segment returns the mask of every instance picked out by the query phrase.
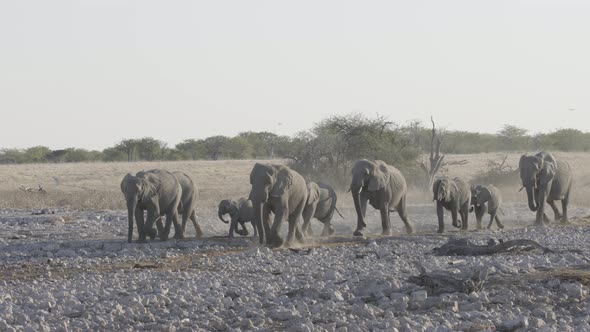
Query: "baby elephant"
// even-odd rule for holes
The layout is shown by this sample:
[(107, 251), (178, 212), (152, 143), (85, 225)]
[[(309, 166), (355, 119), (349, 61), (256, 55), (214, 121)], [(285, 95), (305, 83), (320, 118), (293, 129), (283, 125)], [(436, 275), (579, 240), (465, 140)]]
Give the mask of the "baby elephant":
[(483, 186), (480, 185), (471, 187), (472, 197), (471, 201), (475, 211), (478, 228), (482, 229), (482, 218), (486, 211), (486, 209), (490, 217), (490, 221), (487, 227), (489, 230), (495, 220), (499, 229), (503, 229), (504, 227), (497, 214), (501, 210), (502, 199), (500, 190), (492, 185)]
[[(243, 236), (247, 236), (249, 234), (245, 224), (247, 222), (252, 222), (254, 218), (254, 212), (252, 202), (245, 198), (241, 198), (238, 200), (225, 199), (220, 202), (218, 209), (218, 215), (220, 220), (227, 224), (229, 222), (222, 217), (226, 214), (230, 214), (231, 222), (229, 233), (229, 237), (233, 237), (235, 232)], [(258, 235), (256, 227), (254, 227), (254, 236)], [(242, 226), (242, 230), (239, 230), (237, 225), (238, 223)]]
[(337, 199), (337, 195), (333, 188), (329, 185), (323, 183), (307, 182), (308, 194), (308, 199), (302, 214), (304, 222), (302, 229), (303, 233), (307, 235), (312, 235), (312, 232), (310, 222), (312, 218), (316, 218), (325, 225), (324, 226), (321, 236), (328, 236), (334, 234), (334, 227), (330, 224), (335, 210), (344, 219), (336, 207)]
[[(469, 209), (471, 202), (471, 193), (470, 186), (464, 181), (459, 178), (452, 179), (447, 177), (442, 177), (435, 181), (433, 185), (433, 198), (437, 203), (437, 213), (439, 225), (438, 233), (444, 233), (444, 213), (443, 208), (449, 210), (451, 213), (453, 226), (466, 230), (468, 229), (468, 221)], [(462, 218), (459, 222), (458, 215)]]

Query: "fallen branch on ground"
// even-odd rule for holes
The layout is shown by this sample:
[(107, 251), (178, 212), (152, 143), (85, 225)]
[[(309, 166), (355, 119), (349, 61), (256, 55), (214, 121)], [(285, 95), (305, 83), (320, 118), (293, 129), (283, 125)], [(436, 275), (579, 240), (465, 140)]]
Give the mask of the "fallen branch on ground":
[(501, 253), (510, 253), (523, 252), (536, 250), (540, 250), (544, 253), (551, 252), (553, 251), (532, 240), (521, 239), (505, 241), (500, 240), (499, 242), (492, 240), (486, 245), (477, 245), (472, 243), (466, 239), (449, 239), (447, 243), (438, 248), (434, 248), (433, 251), (436, 255), (443, 256), (457, 255), (458, 256), (472, 256), (491, 255)]
[(487, 279), (488, 274), (487, 269), (481, 269), (466, 273), (454, 274), (444, 271), (437, 271), (428, 273), (421, 265), (417, 264), (417, 265), (421, 272), (419, 276), (412, 276), (408, 278), (408, 281), (420, 286), (426, 287), (429, 294), (435, 295), (458, 292), (469, 294), (473, 292), (479, 292), (483, 290), (484, 284)]

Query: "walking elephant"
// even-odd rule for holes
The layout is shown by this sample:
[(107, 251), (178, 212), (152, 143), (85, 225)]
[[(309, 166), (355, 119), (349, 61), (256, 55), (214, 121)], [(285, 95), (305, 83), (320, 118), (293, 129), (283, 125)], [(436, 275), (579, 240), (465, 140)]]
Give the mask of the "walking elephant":
[[(523, 188), (526, 188), (528, 204), (531, 211), (536, 211), (536, 225), (543, 225), (543, 222), (549, 220), (544, 211), (546, 201), (553, 210), (555, 216), (555, 220), (560, 220), (564, 223), (568, 221), (567, 209), (570, 198), (571, 189), (573, 184), (573, 177), (570, 165), (565, 161), (556, 159), (552, 154), (542, 151), (533, 156), (522, 155), (519, 162), (519, 170)], [(561, 200), (562, 206), (562, 213), (560, 213), (555, 203), (556, 200)]]
[[(128, 243), (132, 241), (134, 217), (137, 224), (138, 238), (139, 242), (145, 242), (148, 235), (153, 240), (156, 236), (156, 231), (153, 227), (155, 222), (161, 239), (165, 241), (170, 230), (170, 223), (174, 222), (175, 233), (181, 235), (181, 229), (178, 223), (178, 209), (182, 195), (182, 189), (180, 184), (176, 178), (172, 173), (158, 169), (138, 172), (135, 176), (127, 174), (121, 182), (121, 190), (126, 199), (128, 212)], [(166, 226), (163, 228), (159, 218), (166, 215)], [(144, 223), (144, 210), (147, 210), (147, 219)]]
[(383, 235), (391, 235), (390, 211), (397, 211), (405, 226), (407, 233), (413, 233), (414, 229), (412, 224), (408, 221), (406, 205), (407, 189), (407, 185), (404, 177), (398, 169), (379, 160), (373, 161), (363, 159), (357, 161), (352, 170), (352, 179), (350, 188), (357, 215), (357, 228), (353, 234), (356, 236), (363, 236), (362, 231), (366, 226), (365, 220), (367, 204), (368, 201), (375, 209), (380, 210), (381, 216)]
[[(254, 216), (254, 212), (252, 202), (246, 198), (241, 198), (237, 200), (225, 199), (221, 201), (218, 207), (218, 218), (225, 223), (230, 223), (230, 221), (225, 220), (223, 216), (229, 214), (231, 221), (229, 233), (229, 237), (234, 237), (234, 231), (240, 235), (247, 236), (249, 233), (245, 225), (246, 222), (251, 222), (254, 229), (254, 236), (258, 236), (258, 232), (253, 222)], [(242, 230), (238, 229), (238, 224), (241, 224)]]
[(179, 235), (175, 234), (175, 238), (184, 238), (184, 234), (187, 222), (190, 219), (195, 229), (196, 237), (202, 237), (203, 233), (196, 219), (196, 205), (198, 193), (198, 189), (190, 177), (186, 174), (180, 171), (176, 171), (172, 173), (178, 181), (182, 189), (182, 194), (179, 206), (179, 212), (182, 216), (181, 231)]
[(303, 212), (303, 219), (304, 221), (302, 230), (305, 235), (312, 235), (311, 223), (311, 219), (315, 218), (324, 224), (321, 236), (327, 236), (334, 234), (334, 228), (331, 223), (332, 218), (335, 211), (343, 218), (336, 206), (337, 200), (337, 195), (333, 188), (329, 184), (310, 182), (307, 184), (308, 192), (308, 199)]
[[(261, 244), (266, 241), (266, 245), (277, 247), (283, 245), (283, 240), (279, 234), (281, 225), (284, 219), (288, 219), (289, 227), (286, 244), (290, 245), (293, 241), (295, 235), (298, 241), (303, 242), (303, 235), (299, 229), (298, 222), (302, 217), (302, 213), (308, 196), (306, 184), (304, 178), (299, 174), (286, 166), (256, 163), (251, 172), (250, 176), (251, 190), (249, 197), (252, 202), (254, 210), (254, 218)], [(271, 227), (270, 218), (270, 212), (274, 212), (274, 221)]]
[[(437, 203), (437, 214), (439, 227), (438, 229), (438, 233), (444, 233), (444, 212), (443, 208), (448, 210), (451, 212), (452, 220), (452, 225), (463, 230), (468, 230), (468, 218), (471, 201), (471, 188), (466, 182), (459, 178), (452, 179), (447, 177), (443, 177), (436, 180), (433, 185), (433, 198)], [(458, 219), (459, 214), (461, 219)]]
[(503, 229), (504, 227), (497, 213), (501, 211), (502, 200), (502, 196), (499, 189), (492, 185), (480, 186), (482, 185), (471, 186), (471, 202), (474, 207), (476, 216), (477, 226), (478, 230), (482, 228), (482, 223), (483, 215), (487, 212), (490, 216), (490, 221), (487, 227), (489, 230), (495, 220), (499, 229)]

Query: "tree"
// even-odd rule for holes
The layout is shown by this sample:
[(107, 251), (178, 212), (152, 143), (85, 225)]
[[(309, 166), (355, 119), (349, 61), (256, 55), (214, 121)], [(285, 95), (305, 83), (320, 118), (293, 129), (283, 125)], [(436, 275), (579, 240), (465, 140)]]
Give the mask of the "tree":
[(151, 137), (145, 137), (137, 141), (136, 147), (138, 156), (141, 160), (153, 161), (158, 159), (162, 159), (163, 152), (166, 148), (167, 144)]
[(203, 140), (188, 139), (182, 142), (177, 144), (175, 147), (182, 155), (185, 159), (193, 160), (204, 159), (206, 158), (206, 151), (205, 144)]
[(114, 147), (119, 150), (125, 152), (127, 156), (127, 161), (132, 162), (135, 158), (135, 152), (138, 146), (139, 142), (139, 140), (133, 139), (124, 139)]
[(26, 162), (33, 163), (38, 163), (45, 162), (47, 161), (47, 157), (51, 152), (51, 151), (48, 147), (42, 146), (37, 146), (26, 149), (24, 155), (24, 159)]
[(218, 160), (222, 154), (224, 147), (228, 144), (229, 138), (225, 136), (217, 136), (209, 137), (203, 140), (203, 142), (206, 154), (208, 157), (208, 159), (214, 160)]
[(509, 150), (513, 150), (526, 149), (528, 138), (526, 129), (521, 128), (511, 125), (507, 124), (498, 132), (498, 136), (502, 144), (502, 148)]

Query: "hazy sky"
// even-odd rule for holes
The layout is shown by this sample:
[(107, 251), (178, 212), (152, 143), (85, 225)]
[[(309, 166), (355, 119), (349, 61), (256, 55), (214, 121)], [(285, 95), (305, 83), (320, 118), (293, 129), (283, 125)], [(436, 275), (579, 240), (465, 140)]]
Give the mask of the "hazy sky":
[(357, 1), (287, 1), (224, 0), (199, 1), (105, 0), (53, 1), (4, 0), (0, 2), (0, 148), (45, 145), (56, 149), (71, 146), (102, 149), (124, 138), (151, 136), (174, 144), (186, 138), (201, 138), (217, 134), (232, 135), (248, 130), (266, 130), (288, 135), (307, 128), (328, 115), (361, 112), (371, 115), (381, 113), (400, 123), (413, 119), (428, 121), (430, 114), (447, 129), (494, 132), (507, 122), (536, 132), (568, 127), (590, 132), (590, 1), (555, 0)]

